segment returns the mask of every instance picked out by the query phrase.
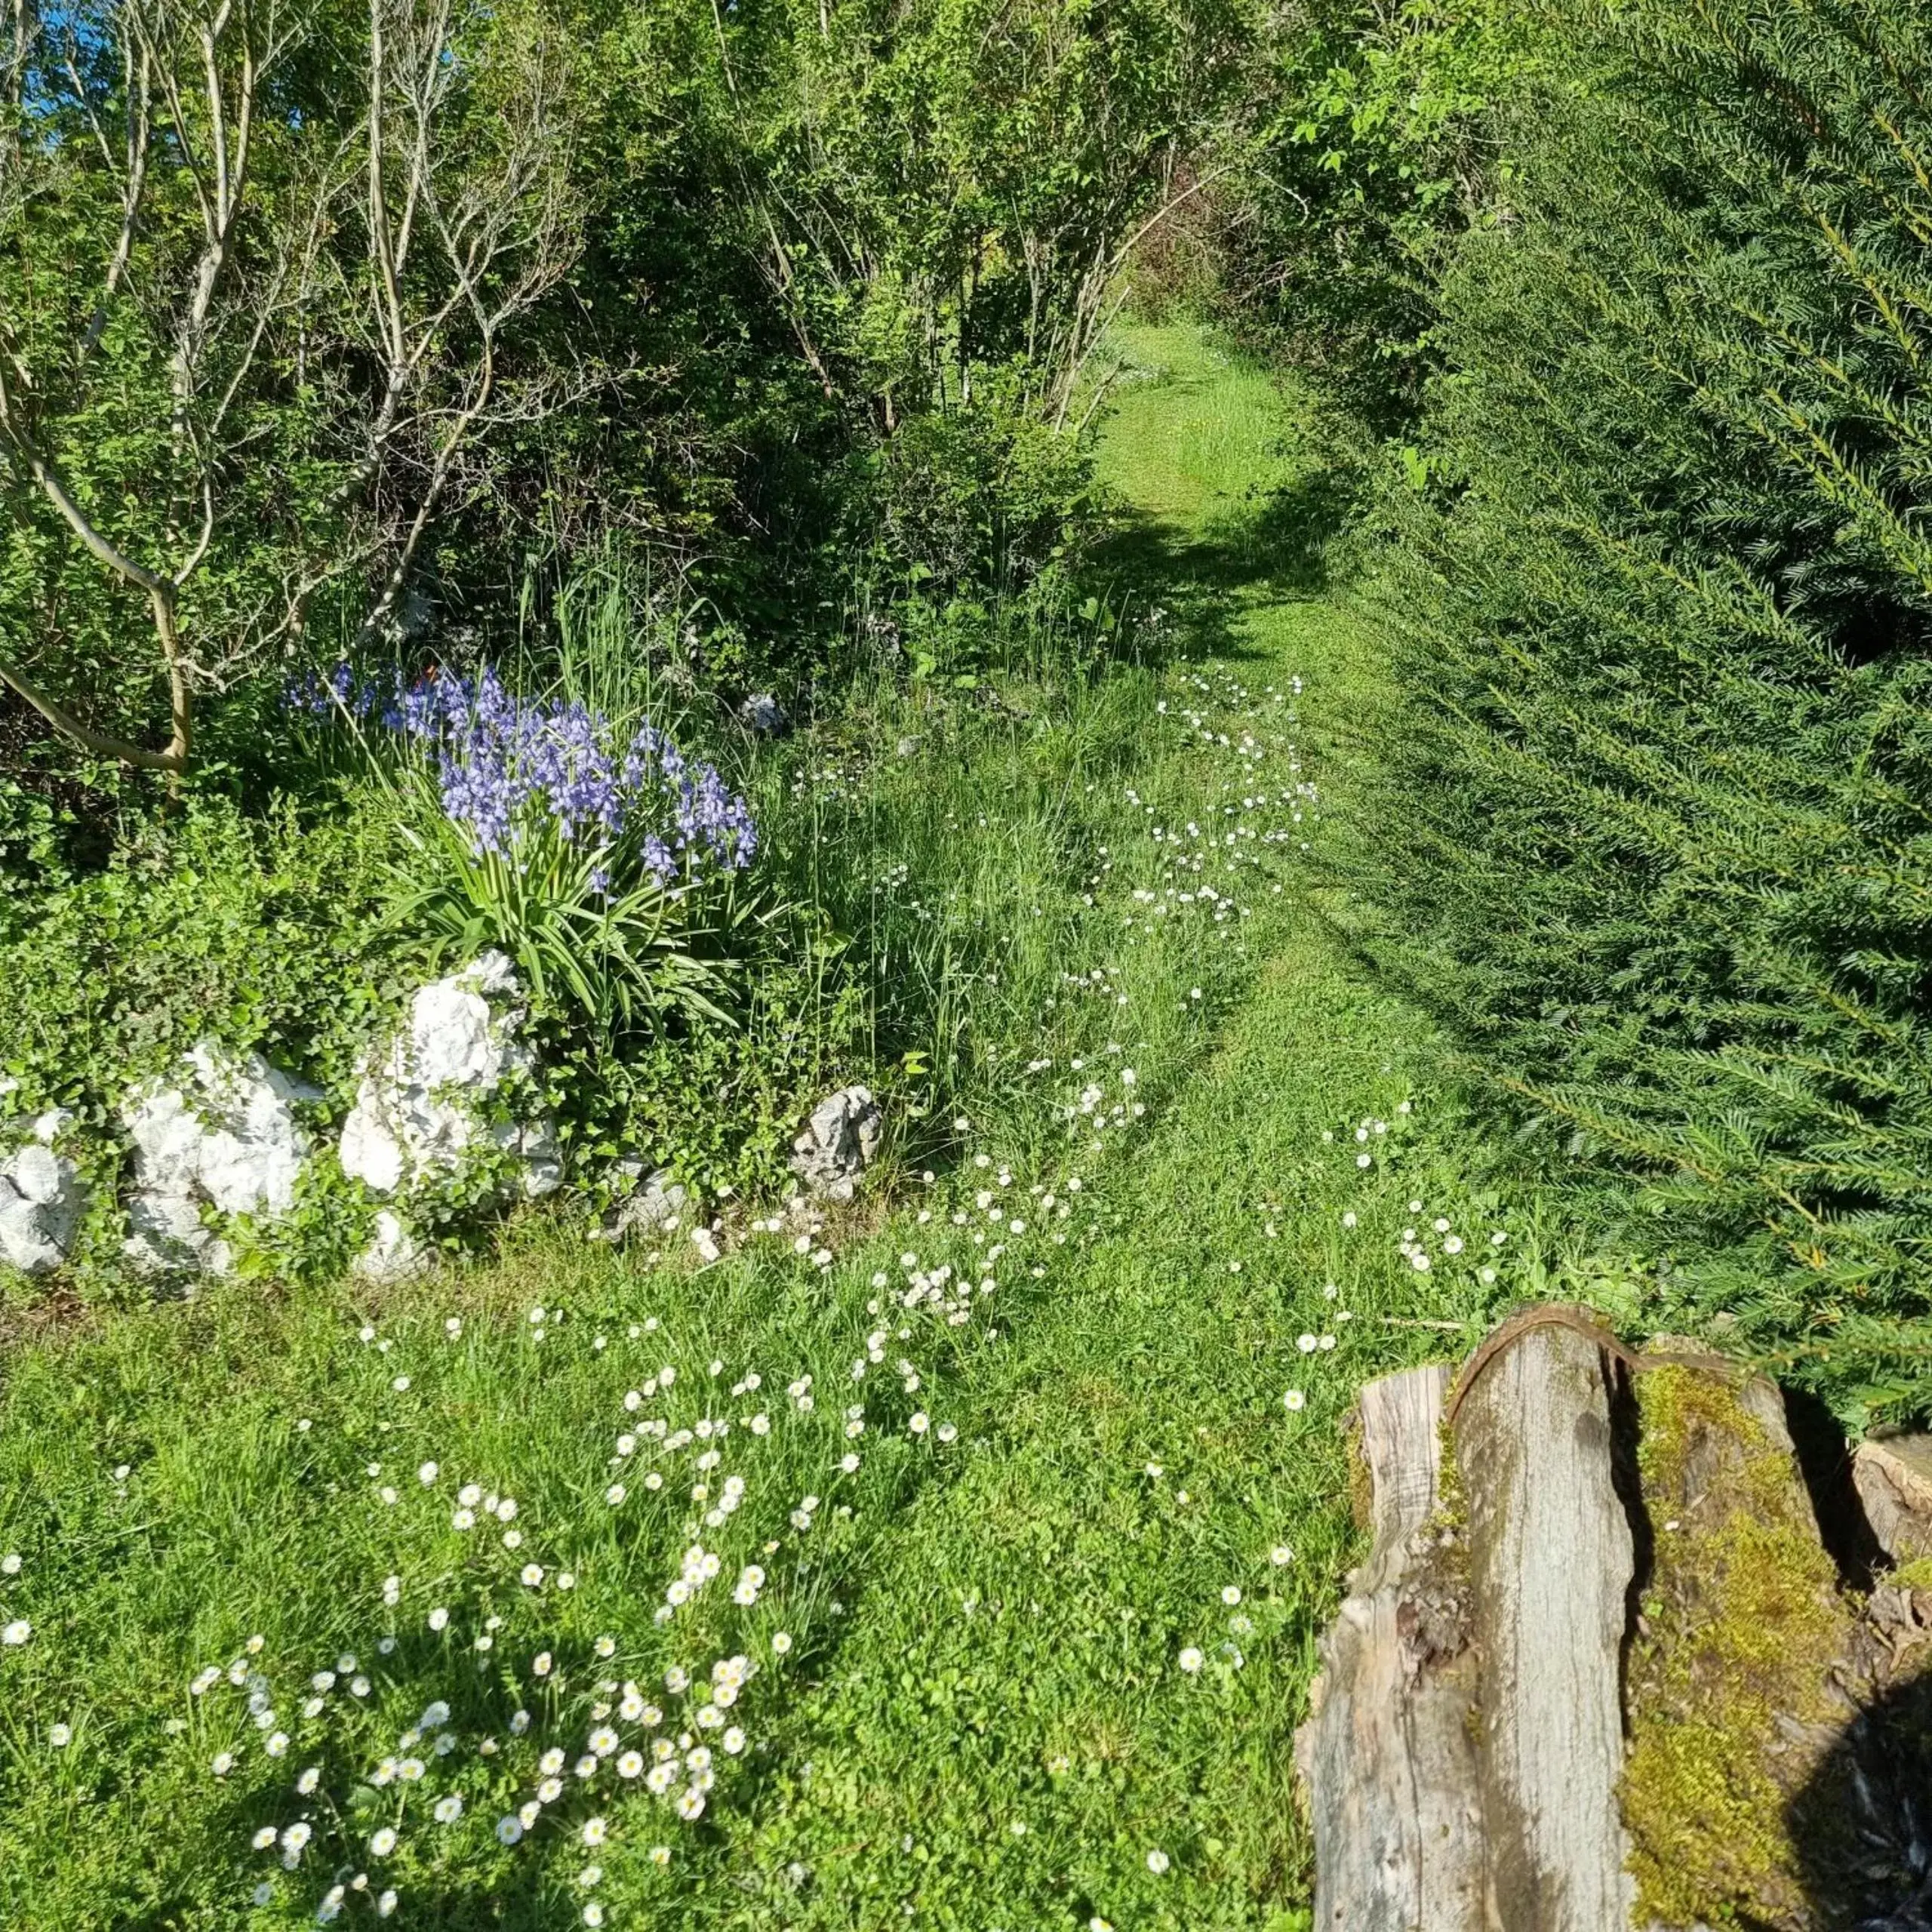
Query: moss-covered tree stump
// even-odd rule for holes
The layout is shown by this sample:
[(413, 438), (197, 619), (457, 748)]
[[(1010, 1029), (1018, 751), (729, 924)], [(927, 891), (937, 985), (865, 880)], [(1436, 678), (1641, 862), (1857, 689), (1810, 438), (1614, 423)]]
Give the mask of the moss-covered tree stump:
[(1675, 1932), (1725, 1925), (1802, 1932), (1900, 1932), (1932, 1926), (1932, 1444), (1913, 1438), (1848, 1447), (1807, 1416), (1804, 1456), (1794, 1446), (1786, 1398), (1773, 1384), (1686, 1343), (1623, 1348), (1588, 1309), (1549, 1305), (1512, 1316), (1462, 1367), (1415, 1370), (1366, 1386), (1352, 1423), (1372, 1547), (1324, 1644), (1324, 1669), (1296, 1752), (1317, 1841), (1316, 1926), (1344, 1932)]

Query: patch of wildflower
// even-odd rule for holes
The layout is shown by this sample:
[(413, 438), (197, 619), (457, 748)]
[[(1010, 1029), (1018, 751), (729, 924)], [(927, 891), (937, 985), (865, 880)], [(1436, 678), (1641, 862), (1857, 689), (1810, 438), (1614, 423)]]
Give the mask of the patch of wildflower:
[(749, 866), (758, 847), (758, 833), (748, 805), (708, 761), (688, 756), (668, 733), (646, 721), (624, 739), (608, 718), (580, 703), (524, 698), (510, 691), (491, 667), (468, 679), (434, 667), (408, 686), (357, 678), (343, 665), (325, 678), (312, 677), (290, 692), (291, 706), (317, 715), (343, 715), (423, 744), (434, 755), (443, 809), (479, 857), (513, 855), (534, 825), (549, 820), (566, 841), (600, 853), (634, 850), (641, 867), (664, 887), (703, 868), (736, 871)]

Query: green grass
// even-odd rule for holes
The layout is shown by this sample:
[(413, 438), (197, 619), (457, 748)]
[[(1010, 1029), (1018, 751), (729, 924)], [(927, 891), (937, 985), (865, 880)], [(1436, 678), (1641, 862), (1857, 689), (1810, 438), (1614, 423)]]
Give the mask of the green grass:
[(1142, 516), (1184, 540), (1222, 517), (1235, 505), (1256, 506), (1268, 491), (1293, 480), (1294, 451), (1281, 390), (1268, 372), (1186, 325), (1156, 327), (1121, 326), (1115, 331), (1115, 359), (1124, 365), (1115, 405), (1099, 454), (1098, 475)]
[[(1359, 1379), (1460, 1343), (1429, 1323), (1477, 1324), (1537, 1262), (1532, 1208), (1483, 1180), (1492, 1163), (1428, 1088), (1414, 1019), (1364, 980), (1331, 932), (1333, 895), (1303, 852), (1338, 743), (1380, 691), (1374, 641), (1320, 580), (1316, 486), (1272, 386), (1190, 330), (1126, 332), (1145, 377), (1124, 387), (1106, 441), (1106, 473), (1134, 506), (1106, 562), (1123, 595), (1159, 609), (1172, 658), (947, 706), (881, 694), (773, 762), (761, 802), (796, 865), (836, 858), (822, 890), (862, 943), (892, 946), (884, 1042), (902, 1060), (899, 1106), (964, 1106), (967, 1124), (903, 1118), (896, 1204), (795, 1234), (752, 1233), (716, 1267), (607, 1251), (559, 1217), (514, 1229), (500, 1261), (387, 1291), (218, 1284), (192, 1302), (13, 1329), (0, 1432), (0, 1614), (33, 1628), (0, 1654), (0, 1924), (29, 1928), (308, 1924), (334, 1882), (349, 1924), (393, 1885), (398, 1924), (466, 1927), (578, 1924), (588, 1901), (614, 1926), (1208, 1928), (1300, 1924), (1309, 1875), (1291, 1789), (1290, 1738), (1352, 1543), (1338, 1423)], [(614, 1769), (574, 1778), (589, 1733), (607, 1722), (648, 1753), (651, 1735), (712, 1739), (715, 1782), (693, 1823)], [(758, 1668), (713, 1731), (664, 1677), (741, 1654)], [(520, 1547), (451, 1518), (469, 1481), (517, 1500)], [(493, 1827), (533, 1792), (554, 1746), (565, 1789), (514, 1848)], [(721, 1557), (721, 1573), (663, 1623), (655, 1614), (693, 1543)], [(258, 1670), (275, 1723), (256, 1727), (244, 1684), (189, 1692), (201, 1669)], [(731, 1432), (672, 1449), (617, 1441), (654, 1418), (675, 1431), (721, 1418)], [(306, 1820), (314, 1835), (292, 1873), (251, 1836)], [(454, 1752), (406, 1734), (432, 1699), (448, 1703)], [(307, 1682), (352, 1652), (368, 1694)], [(664, 1711), (655, 1733), (622, 1711), (627, 1681)], [(374, 1780), (383, 1758), (422, 1760), (420, 1782)], [(734, 1475), (743, 1499), (721, 1523), (703, 1521)], [(755, 1604), (730, 1600), (751, 1563), (766, 1572)], [(1411, 1229), (1432, 1257), (1424, 1274), (1398, 1247)], [(625, 1407), (662, 1365), (675, 1380)]]

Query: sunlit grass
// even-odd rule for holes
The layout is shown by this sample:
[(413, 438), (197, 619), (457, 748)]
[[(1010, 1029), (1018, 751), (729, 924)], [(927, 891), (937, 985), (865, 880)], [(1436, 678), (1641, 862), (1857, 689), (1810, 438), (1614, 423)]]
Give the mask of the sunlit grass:
[(1378, 688), (1373, 645), (1339, 602), (1290, 599), (1212, 531), (1278, 468), (1283, 418), (1265, 379), (1184, 331), (1132, 338), (1187, 377), (1128, 386), (1107, 446), (1112, 480), (1154, 516), (1131, 568), (1169, 595), (1171, 661), (1001, 685), (996, 703), (884, 691), (746, 764), (789, 889), (845, 931), (870, 962), (873, 1041), (897, 1122), (892, 1198), (766, 1232), (768, 1202), (724, 1203), (725, 1260), (697, 1269), (683, 1229), (620, 1254), (557, 1215), (512, 1229), (500, 1260), (390, 1289), (213, 1284), (195, 1302), (92, 1317), (11, 1347), (0, 1434), (0, 1615), (31, 1627), (0, 1653), (0, 1924), (26, 1927), (297, 1925), (327, 1915), (439, 1926), (958, 1927), (960, 1932), (1298, 1925), (1307, 1863), (1289, 1786), (1289, 1740), (1353, 1539), (1337, 1423), (1361, 1377), (1451, 1346), (1509, 1291), (1540, 1234), (1423, 1078), (1414, 1017), (1364, 983), (1330, 937), (1310, 857), (1335, 732)]

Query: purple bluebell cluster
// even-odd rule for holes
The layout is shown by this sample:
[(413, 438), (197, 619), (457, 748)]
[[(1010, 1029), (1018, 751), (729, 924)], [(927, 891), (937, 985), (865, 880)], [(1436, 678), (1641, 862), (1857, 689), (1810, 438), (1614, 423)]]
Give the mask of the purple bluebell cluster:
[(383, 700), (387, 688), (377, 681), (357, 678), (349, 665), (344, 662), (325, 676), (311, 672), (290, 687), (285, 697), (289, 708), (319, 717), (346, 713), (358, 721), (365, 721)]
[(583, 705), (560, 700), (528, 701), (509, 691), (491, 668), (469, 679), (432, 669), (409, 685), (355, 678), (346, 665), (291, 692), (291, 704), (318, 715), (343, 713), (377, 724), (433, 749), (444, 811), (481, 854), (510, 855), (532, 812), (544, 814), (567, 841), (587, 844), (600, 857), (592, 888), (609, 891), (611, 860), (622, 846), (633, 845), (641, 866), (663, 884), (708, 864), (737, 871), (749, 865), (758, 847), (758, 832), (746, 803), (707, 761), (688, 758), (668, 734), (646, 722), (622, 746), (608, 719)]

